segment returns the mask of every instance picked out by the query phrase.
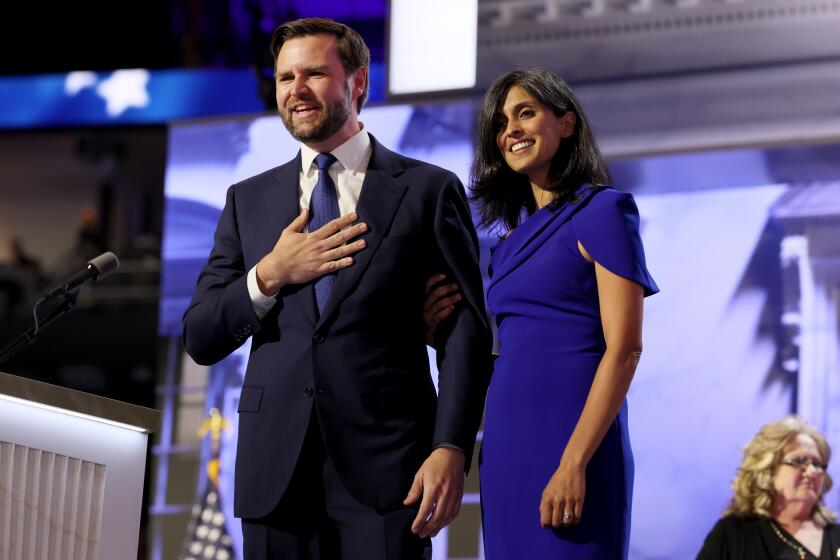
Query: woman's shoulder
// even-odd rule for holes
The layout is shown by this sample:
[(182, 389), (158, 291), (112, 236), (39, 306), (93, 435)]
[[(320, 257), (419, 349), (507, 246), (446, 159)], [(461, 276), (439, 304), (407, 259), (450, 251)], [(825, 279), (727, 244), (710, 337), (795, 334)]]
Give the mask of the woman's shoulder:
[(760, 534), (763, 525), (766, 524), (766, 519), (759, 516), (744, 516), (726, 515), (718, 520), (710, 532), (710, 536), (714, 535), (725, 540), (730, 542), (742, 539), (751, 535), (756, 535)]
[(580, 213), (583, 215), (589, 215), (595, 213), (612, 213), (629, 210), (637, 212), (635, 201), (632, 194), (619, 190), (612, 186), (604, 185), (586, 185), (576, 192), (576, 199), (583, 203)]
[(715, 526), (719, 526), (723, 529), (737, 531), (760, 526), (767, 521), (762, 517), (753, 515), (747, 516), (726, 515), (718, 520)]
[(618, 190), (610, 186), (585, 186), (577, 190), (570, 204), (580, 206), (574, 210), (572, 220), (576, 227), (586, 227), (591, 226), (599, 230), (602, 224), (607, 223), (618, 225), (626, 223), (628, 218), (635, 222), (639, 214), (633, 195), (629, 193)]
[(728, 515), (719, 519), (706, 537), (702, 548), (698, 554), (697, 560), (710, 560), (754, 558), (750, 553), (760, 546), (762, 530), (762, 525), (767, 522), (763, 518), (755, 516), (738, 516)]
[(572, 219), (571, 227), (577, 240), (597, 263), (614, 274), (637, 283), (644, 287), (646, 296), (657, 293), (659, 289), (647, 269), (643, 246), (640, 233), (641, 219), (632, 195), (607, 187), (598, 186), (584, 192), (579, 199), (580, 208)]

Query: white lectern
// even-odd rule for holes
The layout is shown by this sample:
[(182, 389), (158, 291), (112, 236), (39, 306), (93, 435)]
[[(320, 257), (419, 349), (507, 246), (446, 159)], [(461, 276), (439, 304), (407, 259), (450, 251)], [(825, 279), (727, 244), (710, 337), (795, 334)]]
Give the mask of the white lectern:
[(148, 434), (157, 429), (161, 418), (159, 411), (125, 403), (0, 372), (0, 557), (4, 560), (107, 560), (136, 559), (138, 542)]

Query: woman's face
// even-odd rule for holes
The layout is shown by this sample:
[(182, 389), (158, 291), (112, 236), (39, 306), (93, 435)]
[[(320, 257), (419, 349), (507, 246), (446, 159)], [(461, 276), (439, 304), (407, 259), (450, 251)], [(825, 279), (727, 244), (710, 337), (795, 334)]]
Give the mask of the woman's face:
[(811, 509), (818, 501), (822, 493), (825, 477), (825, 473), (823, 469), (824, 461), (813, 438), (805, 434), (798, 434), (785, 448), (781, 463), (776, 468), (773, 480), (773, 486), (776, 495), (775, 500), (782, 500), (782, 504), (790, 504), (796, 502), (807, 509)]
[(515, 172), (527, 175), (532, 184), (545, 187), (552, 159), (557, 151), (562, 139), (567, 138), (573, 134), (575, 125), (575, 114), (570, 111), (559, 117), (549, 108), (543, 105), (524, 89), (516, 84), (508, 89), (497, 116), (497, 145), (506, 163)]

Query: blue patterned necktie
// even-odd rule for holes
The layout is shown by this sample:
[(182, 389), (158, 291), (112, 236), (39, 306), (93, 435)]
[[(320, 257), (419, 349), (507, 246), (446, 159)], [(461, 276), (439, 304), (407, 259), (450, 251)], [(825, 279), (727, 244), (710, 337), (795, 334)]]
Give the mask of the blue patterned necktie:
[[(311, 219), (309, 225), (309, 231), (314, 232), (332, 220), (339, 217), (339, 209), (335, 184), (328, 172), (329, 167), (336, 161), (336, 157), (329, 153), (319, 153), (314, 160), (318, 168), (318, 178), (310, 200)], [(330, 273), (317, 278), (314, 285), (317, 307), (320, 314), (326, 303), (335, 280), (336, 273)]]

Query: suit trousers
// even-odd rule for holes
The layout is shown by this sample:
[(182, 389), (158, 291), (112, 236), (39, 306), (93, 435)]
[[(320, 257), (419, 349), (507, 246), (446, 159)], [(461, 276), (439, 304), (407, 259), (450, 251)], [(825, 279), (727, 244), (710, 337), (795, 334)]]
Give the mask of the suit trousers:
[(384, 513), (358, 502), (346, 488), (325, 450), (315, 411), (313, 410), (303, 447), (287, 490), (276, 509), (266, 517), (255, 519), (242, 518), (245, 560), (431, 560), (431, 540), (419, 538), (409, 530), (417, 512), (416, 505)]

